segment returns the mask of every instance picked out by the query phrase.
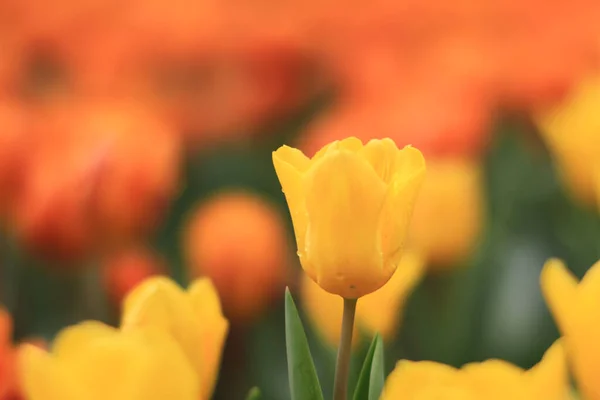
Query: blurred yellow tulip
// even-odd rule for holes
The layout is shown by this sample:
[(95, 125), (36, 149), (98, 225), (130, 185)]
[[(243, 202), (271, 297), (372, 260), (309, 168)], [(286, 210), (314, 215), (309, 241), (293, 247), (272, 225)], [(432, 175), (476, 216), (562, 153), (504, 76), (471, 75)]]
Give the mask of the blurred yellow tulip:
[(561, 261), (554, 259), (547, 262), (541, 274), (541, 285), (545, 299), (563, 336), (571, 365), (583, 398), (587, 400), (600, 400), (600, 382), (597, 375), (600, 368), (600, 316), (597, 309), (600, 302), (600, 262), (596, 263), (586, 274), (580, 284)]
[(484, 214), (484, 198), (481, 165), (477, 160), (465, 158), (446, 158), (442, 159), (428, 159), (427, 173), (416, 202), (409, 235), (409, 243), (424, 254), (432, 271), (438, 271), (446, 269), (464, 261), (472, 252), (477, 244), (478, 238), (482, 230)]
[(98, 322), (88, 321), (63, 330), (57, 338), (51, 353), (31, 345), (25, 345), (19, 350), (20, 372), (24, 391), (28, 400), (160, 400), (166, 399), (193, 400), (199, 399), (200, 389), (197, 375), (176, 341), (165, 332), (152, 328), (143, 328), (124, 332)]
[(381, 287), (391, 278), (403, 254), (403, 247), (416, 197), (425, 172), (425, 161), (420, 151), (409, 146), (399, 150), (391, 139), (373, 140), (364, 145), (359, 139), (352, 137), (326, 145), (311, 160), (298, 149), (283, 146), (273, 153), (273, 162), (289, 207), (296, 236), (299, 257), (303, 268), (310, 278), (328, 292), (350, 299), (355, 299), (375, 291)]
[(415, 362), (403, 360), (399, 362), (394, 370), (387, 379), (381, 400), (435, 400), (439, 399), (462, 400), (566, 400), (570, 390), (564, 351), (561, 341), (557, 341), (546, 353), (541, 362), (529, 370), (525, 371), (509, 363), (498, 360), (488, 360), (481, 363), (470, 363), (458, 370), (446, 365), (428, 361)]
[(600, 74), (584, 80), (573, 94), (557, 107), (540, 115), (538, 119), (540, 129), (556, 161), (558, 169), (570, 191), (576, 199), (585, 204), (595, 204), (596, 198), (596, 175), (600, 169), (600, 160), (598, 156), (600, 152), (600, 114), (597, 107), (600, 103)]
[[(402, 314), (405, 302), (415, 286), (423, 275), (425, 264), (422, 258), (411, 252), (407, 252), (403, 257), (396, 271), (390, 280), (380, 289), (363, 297), (357, 302), (355, 333), (357, 328), (362, 328), (369, 334), (380, 333), (385, 341), (390, 341), (394, 339)], [(325, 340), (332, 345), (337, 346), (340, 338), (343, 306), (343, 299), (339, 296), (328, 293), (311, 280), (308, 276), (303, 275), (301, 283), (301, 303), (314, 327)], [(359, 335), (353, 335), (356, 344)]]
[(169, 332), (179, 344), (200, 378), (200, 395), (197, 399), (206, 400), (211, 397), (218, 375), (222, 352), (229, 327), (228, 321), (223, 317), (217, 292), (209, 279), (198, 279), (191, 284), (187, 291), (183, 290), (168, 278), (160, 277), (154, 277), (148, 279), (131, 291), (124, 301), (121, 326), (124, 331), (141, 327), (154, 327)]

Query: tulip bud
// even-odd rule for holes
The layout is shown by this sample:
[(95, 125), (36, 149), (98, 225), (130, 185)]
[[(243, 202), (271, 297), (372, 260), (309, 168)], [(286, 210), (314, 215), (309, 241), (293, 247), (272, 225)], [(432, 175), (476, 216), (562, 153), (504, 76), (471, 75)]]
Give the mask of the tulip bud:
[(563, 400), (568, 398), (569, 389), (568, 374), (564, 348), (560, 340), (549, 348), (541, 361), (534, 367), (525, 371), (516, 366), (502, 360), (487, 360), (480, 363), (467, 364), (460, 369), (429, 361), (416, 362), (404, 360), (398, 362), (393, 372), (388, 376), (381, 400), (391, 400), (401, 398), (406, 400), (429, 399), (441, 399), (472, 400), (483, 399), (548, 400)]
[(222, 352), (229, 327), (229, 323), (222, 315), (219, 298), (215, 289), (210, 280), (205, 278), (194, 281), (185, 292), (168, 278), (156, 277), (145, 281), (128, 294), (124, 302), (121, 327), (124, 331), (135, 330), (139, 328), (152, 327), (169, 333), (177, 342), (194, 369), (200, 380), (200, 396), (196, 399), (205, 400), (210, 399), (218, 376)]
[(166, 332), (152, 328), (141, 328), (124, 332), (95, 321), (87, 321), (63, 330), (54, 341), (52, 354), (33, 346), (24, 345), (19, 351), (19, 363), (24, 391), (28, 400), (72, 400), (79, 399), (100, 400), (104, 399), (125, 400), (163, 400), (169, 398), (185, 400), (198, 400), (200, 395), (199, 388), (199, 378), (176, 340)]
[(425, 162), (420, 151), (409, 146), (399, 150), (391, 139), (373, 140), (364, 145), (359, 139), (351, 137), (324, 147), (310, 160), (299, 150), (284, 146), (273, 153), (273, 162), (288, 203), (296, 236), (299, 258), (304, 270), (317, 284), (330, 293), (351, 299), (359, 298), (380, 288), (390, 279), (400, 262), (413, 208), (425, 170)]

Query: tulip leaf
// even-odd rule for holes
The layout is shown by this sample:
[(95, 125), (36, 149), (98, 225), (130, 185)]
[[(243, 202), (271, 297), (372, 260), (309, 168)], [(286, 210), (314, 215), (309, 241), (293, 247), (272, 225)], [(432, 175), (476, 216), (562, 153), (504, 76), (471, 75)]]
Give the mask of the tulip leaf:
[(261, 400), (262, 398), (260, 389), (256, 387), (253, 387), (249, 392), (246, 398), (246, 400)]
[(384, 367), (383, 344), (381, 337), (378, 333), (372, 341), (368, 352), (365, 358), (354, 394), (353, 400), (378, 400), (381, 394), (384, 384)]
[(286, 288), (285, 303), (286, 347), (287, 351), (288, 371), (290, 391), (292, 400), (322, 400), (323, 396), (322, 392), (303, 326), (296, 307), (290, 292)]

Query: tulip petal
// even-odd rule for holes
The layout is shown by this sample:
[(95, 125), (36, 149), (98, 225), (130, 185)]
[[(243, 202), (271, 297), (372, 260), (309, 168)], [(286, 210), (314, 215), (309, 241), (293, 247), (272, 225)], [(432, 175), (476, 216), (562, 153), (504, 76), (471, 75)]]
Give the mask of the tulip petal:
[(569, 327), (572, 322), (572, 316), (575, 311), (573, 302), (577, 294), (577, 281), (575, 277), (560, 260), (554, 259), (550, 259), (545, 265), (541, 273), (541, 286), (544, 297), (552, 313), (557, 324), (562, 332), (565, 333), (569, 331)]
[(329, 292), (349, 298), (356, 298), (376, 290), (388, 280), (392, 271), (386, 271), (387, 275), (382, 275), (382, 261), (380, 244), (377, 240), (378, 224), (385, 194), (385, 185), (367, 161), (357, 154), (346, 150), (341, 150), (329, 153), (313, 165), (306, 178), (306, 208), (310, 224), (307, 228), (305, 247), (307, 259), (300, 261), (308, 274), (322, 287)]
[(501, 399), (530, 400), (531, 398), (527, 391), (530, 389), (524, 376), (524, 372), (521, 368), (502, 360), (493, 359), (478, 363), (474, 363), (464, 366), (460, 371), (469, 384), (481, 399)]
[(294, 228), (299, 258), (303, 258), (305, 247), (305, 239), (308, 221), (305, 203), (305, 192), (303, 176), (305, 164), (311, 162), (307, 159), (304, 161), (297, 161), (302, 159), (298, 153), (302, 154), (299, 150), (291, 151), (283, 147), (273, 153), (273, 163), (287, 202)]
[(343, 150), (347, 150), (353, 152), (360, 152), (363, 147), (362, 141), (355, 137), (348, 137), (341, 140), (337, 140), (330, 143), (326, 145), (316, 152), (312, 159), (313, 163), (316, 161), (321, 159), (330, 152), (335, 151)]
[(20, 374), (24, 392), (28, 400), (76, 400), (89, 399), (82, 390), (77, 381), (74, 381), (70, 375), (56, 359), (43, 350), (31, 345), (23, 345), (19, 351), (19, 360)]
[(389, 184), (396, 171), (396, 164), (398, 149), (394, 141), (388, 138), (380, 140), (374, 139), (368, 142), (361, 151), (361, 153), (369, 162), (371, 164), (378, 175), (386, 184)]
[[(465, 388), (462, 388), (458, 378), (458, 370), (452, 367), (434, 362), (426, 361), (417, 362), (402, 360), (397, 363), (395, 368), (388, 377), (381, 398), (383, 400), (408, 399), (414, 399), (421, 398), (426, 399), (445, 398), (472, 400)], [(452, 396), (460, 393), (463, 396), (453, 397)]]
[(380, 222), (380, 234), (381, 246), (384, 258), (388, 263), (383, 267), (388, 271), (394, 271), (400, 260), (408, 231), (414, 207), (426, 170), (424, 158), (420, 151), (412, 147), (408, 146), (399, 152), (395, 164), (396, 169), (388, 186)]
[(67, 328), (61, 331), (54, 341), (53, 346), (53, 353), (62, 359), (67, 359), (73, 355), (77, 355), (81, 350), (89, 346), (89, 342), (99, 338), (110, 336), (118, 333), (117, 329), (97, 321), (86, 321)]
[(194, 281), (189, 288), (188, 292), (194, 312), (200, 322), (201, 330), (200, 334), (201, 338), (202, 361), (201, 366), (202, 370), (200, 376), (202, 393), (200, 399), (210, 399), (217, 380), (221, 359), (222, 352), (229, 327), (229, 323), (222, 315), (220, 302), (217, 291), (212, 283), (209, 279), (204, 278)]
[(303, 154), (301, 150), (283, 145), (273, 153), (273, 159), (277, 158), (279, 160), (288, 164), (301, 173), (306, 172), (309, 168), (311, 164), (311, 160)]
[(566, 354), (562, 340), (559, 339), (547, 350), (542, 360), (526, 373), (531, 379), (532, 391), (531, 398), (537, 399), (562, 400), (567, 398), (569, 387)]
[(126, 332), (117, 332), (110, 336), (98, 338), (90, 342), (76, 354), (73, 353), (69, 360), (71, 379), (82, 384), (88, 394), (85, 398), (92, 400), (103, 400), (109, 398), (115, 400), (161, 400), (167, 398), (175, 398), (184, 400), (197, 400), (199, 393), (198, 379), (189, 362), (173, 338), (163, 331), (149, 328), (145, 329), (133, 329)]

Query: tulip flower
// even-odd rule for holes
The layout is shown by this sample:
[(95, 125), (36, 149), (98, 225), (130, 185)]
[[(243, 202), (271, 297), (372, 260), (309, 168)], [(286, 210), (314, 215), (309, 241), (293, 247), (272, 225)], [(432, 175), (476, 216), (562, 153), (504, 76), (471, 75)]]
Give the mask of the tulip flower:
[[(365, 330), (370, 336), (379, 332), (385, 341), (392, 341), (395, 337), (402, 314), (405, 303), (412, 290), (419, 281), (425, 271), (425, 263), (422, 257), (412, 252), (407, 252), (402, 259), (396, 271), (388, 283), (378, 290), (361, 298), (357, 304), (356, 315), (357, 325)], [(308, 276), (304, 275), (301, 282), (301, 303), (314, 327), (329, 344), (337, 345), (339, 341), (343, 307), (343, 301), (341, 297), (328, 293), (311, 280)]]
[(554, 108), (541, 114), (538, 119), (540, 129), (556, 162), (560, 174), (570, 191), (576, 199), (584, 204), (593, 204), (597, 201), (596, 187), (597, 177), (600, 172), (600, 162), (597, 157), (600, 152), (600, 143), (598, 139), (600, 132), (600, 118), (597, 112), (597, 107), (600, 101), (600, 75), (585, 79), (571, 96)]
[(289, 207), (295, 232), (300, 261), (305, 273), (325, 290), (348, 299), (356, 299), (380, 288), (390, 279), (399, 264), (415, 200), (425, 172), (425, 161), (420, 151), (409, 146), (399, 150), (391, 139), (373, 140), (364, 145), (359, 139), (352, 137), (326, 145), (311, 160), (298, 150), (284, 145), (273, 153), (273, 162)]
[(409, 239), (410, 244), (423, 253), (429, 263), (431, 271), (440, 271), (465, 261), (472, 253), (476, 245), (483, 226), (484, 210), (485, 201), (483, 191), (483, 183), (481, 167), (476, 160), (457, 157), (428, 160), (428, 171), (417, 200), (411, 224)]
[(56, 339), (51, 353), (27, 344), (19, 351), (20, 371), (27, 400), (103, 400), (107, 399), (120, 400), (162, 400), (167, 399), (196, 400), (200, 398), (198, 377), (189, 361), (176, 341), (166, 332), (150, 327), (131, 330), (124, 332), (98, 322), (89, 321), (63, 330)]
[(600, 335), (600, 316), (596, 310), (600, 300), (600, 261), (590, 268), (579, 285), (575, 278), (561, 261), (554, 259), (547, 262), (541, 274), (541, 283), (543, 294), (561, 333), (563, 334), (569, 360), (579, 387), (584, 398), (588, 400), (600, 400), (600, 383), (597, 378), (597, 374), (600, 369), (600, 347), (597, 339)]
[(475, 400), (485, 399), (494, 400), (565, 400), (570, 390), (564, 351), (561, 341), (557, 341), (546, 353), (542, 360), (529, 371), (500, 360), (488, 360), (481, 363), (470, 363), (458, 369), (446, 365), (428, 361), (413, 362), (404, 360), (399, 362), (394, 370), (387, 379), (381, 400), (401, 399), (406, 400), (430, 399)]
[(195, 399), (208, 400), (212, 393), (217, 379), (223, 347), (228, 330), (228, 321), (223, 317), (218, 296), (216, 290), (209, 279), (199, 279), (192, 283), (186, 292), (168, 278), (156, 277), (148, 279), (134, 289), (124, 301), (121, 327), (125, 332), (143, 327), (153, 327), (170, 333), (179, 344), (200, 380), (200, 395)]
[(276, 208), (259, 196), (238, 191), (227, 191), (215, 195), (195, 207), (188, 218), (183, 237), (183, 247), (187, 265), (193, 277), (208, 276), (217, 288), (223, 306), (225, 315), (232, 321), (244, 324), (254, 321), (264, 313), (273, 302), (277, 295), (282, 293), (288, 264), (289, 248), (284, 220)]

